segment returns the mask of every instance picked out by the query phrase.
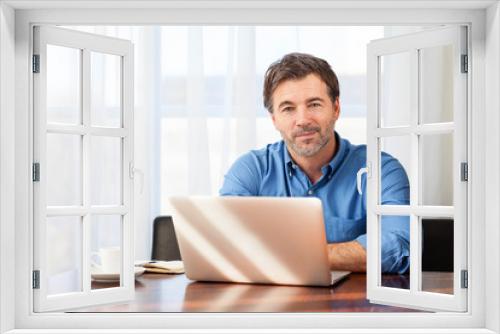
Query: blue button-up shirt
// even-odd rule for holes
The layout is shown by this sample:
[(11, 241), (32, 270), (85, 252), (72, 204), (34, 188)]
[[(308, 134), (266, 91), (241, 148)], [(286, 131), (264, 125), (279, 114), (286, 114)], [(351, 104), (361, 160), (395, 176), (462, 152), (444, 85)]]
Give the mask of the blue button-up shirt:
[[(357, 191), (357, 172), (366, 165), (366, 145), (355, 145), (335, 134), (338, 145), (337, 152), (329, 163), (322, 167), (322, 177), (313, 185), (307, 176), (291, 158), (283, 140), (259, 150), (253, 150), (239, 158), (233, 165), (225, 176), (224, 183), (220, 191), (220, 195), (263, 196), (300, 197), (315, 196), (322, 201), (325, 228), (328, 244), (356, 240), (366, 249), (366, 176), (362, 175), (361, 182), (362, 194)], [(381, 241), (382, 249), (381, 255), (383, 272), (404, 273), (409, 269), (409, 218), (401, 216), (383, 216), (381, 221), (382, 225)], [(404, 205), (409, 203), (409, 184), (406, 172), (398, 160), (383, 152), (381, 156), (382, 194), (382, 204)]]

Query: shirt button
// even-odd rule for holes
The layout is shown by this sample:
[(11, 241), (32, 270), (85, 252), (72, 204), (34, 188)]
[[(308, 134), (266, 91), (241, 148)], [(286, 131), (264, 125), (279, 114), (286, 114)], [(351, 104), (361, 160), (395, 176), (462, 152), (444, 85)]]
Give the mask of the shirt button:
[(309, 195), (313, 195), (314, 191), (313, 193), (313, 190), (309, 190), (308, 193)]

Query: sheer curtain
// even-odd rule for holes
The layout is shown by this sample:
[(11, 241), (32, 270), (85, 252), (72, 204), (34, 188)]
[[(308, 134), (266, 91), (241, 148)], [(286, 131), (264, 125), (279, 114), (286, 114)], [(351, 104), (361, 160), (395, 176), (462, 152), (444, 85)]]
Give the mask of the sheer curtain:
[[(255, 27), (165, 27), (163, 31), (162, 42), (164, 50), (162, 68), (164, 80), (162, 87), (164, 94), (162, 120), (162, 138), (160, 142), (161, 187), (162, 201), (168, 196), (181, 194), (198, 195), (216, 194), (221, 184), (224, 173), (237, 155), (256, 147), (256, 116), (259, 105), (257, 94), (257, 87), (255, 59)], [(182, 45), (182, 38), (187, 38), (187, 45)], [(169, 45), (180, 45), (170, 49)], [(185, 61), (175, 62), (179, 59), (188, 59)], [(162, 205), (162, 211), (167, 209)]]

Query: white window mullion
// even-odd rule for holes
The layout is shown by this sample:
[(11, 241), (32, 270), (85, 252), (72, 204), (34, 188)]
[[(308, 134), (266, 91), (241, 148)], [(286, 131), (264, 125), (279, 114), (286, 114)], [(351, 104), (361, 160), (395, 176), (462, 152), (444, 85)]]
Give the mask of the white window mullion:
[(100, 206), (91, 206), (90, 210), (85, 207), (81, 206), (72, 206), (63, 207), (53, 206), (47, 207), (46, 212), (47, 216), (83, 216), (87, 214), (104, 215), (123, 215), (127, 214), (129, 209), (122, 205), (104, 205)]
[(93, 126), (88, 129), (89, 133), (93, 136), (97, 136), (118, 137), (127, 137), (130, 131), (126, 129), (120, 128), (102, 128)]
[[(410, 51), (410, 125), (411, 131), (410, 135), (410, 169), (409, 173), (410, 191), (410, 206), (414, 207), (418, 205), (419, 194), (421, 190), (420, 178), (418, 173), (420, 169), (419, 162), (420, 161), (418, 151), (419, 147), (418, 142), (419, 138), (416, 132), (418, 124), (419, 100), (419, 54), (418, 49), (414, 49)], [(420, 275), (420, 249), (421, 251), (419, 228), (418, 224), (419, 222), (418, 216), (413, 212), (410, 216), (410, 270), (410, 292), (416, 292), (419, 290), (421, 278)]]
[(79, 135), (90, 134), (94, 136), (122, 137), (126, 136), (128, 132), (126, 129), (118, 128), (113, 128), (91, 127), (88, 125), (73, 125), (51, 124), (47, 124), (46, 127), (48, 133), (69, 134)]
[(367, 51), (367, 78), (368, 82), (367, 99), (367, 166), (368, 170), (367, 177), (367, 214), (367, 291), (375, 291), (380, 284), (381, 273), (380, 272), (380, 249), (379, 218), (377, 214), (378, 200), (380, 189), (380, 165), (378, 153), (380, 144), (376, 132), (379, 125), (380, 102), (378, 98), (379, 90), (381, 86), (380, 71), (380, 57), (376, 56), (369, 47)]
[(91, 96), (90, 83), (90, 53), (88, 49), (83, 49), (82, 64), (82, 121), (85, 131), (83, 135), (83, 160), (82, 172), (83, 182), (83, 209), (84, 213), (83, 218), (83, 250), (82, 254), (83, 258), (83, 266), (82, 275), (83, 289), (85, 293), (90, 293), (91, 289), (91, 258), (91, 218), (90, 214), (91, 198), (90, 165), (90, 149), (91, 139), (88, 130), (91, 121), (90, 118), (90, 100)]
[(403, 136), (411, 134), (416, 134), (420, 135), (427, 134), (444, 134), (453, 132), (455, 129), (455, 125), (450, 122), (445, 123), (426, 124), (411, 126), (403, 126), (383, 128), (379, 128), (374, 130), (375, 136), (380, 137)]
[(376, 205), (374, 209), (373, 209), (376, 214), (381, 215), (408, 215), (412, 214), (422, 216), (447, 217), (452, 218), (455, 212), (454, 207), (450, 206), (436, 206), (398, 205)]
[[(130, 44), (128, 53), (122, 57), (121, 65), (123, 78), (121, 87), (122, 125), (125, 134), (122, 141), (122, 177), (123, 183), (122, 200), (123, 206), (127, 212), (123, 217), (122, 221), (123, 231), (122, 242), (123, 268), (134, 267), (133, 259), (133, 253), (134, 237), (132, 233), (134, 229), (133, 224), (133, 218), (134, 216), (132, 203), (133, 189), (133, 177), (131, 168), (133, 167), (133, 96), (134, 92), (133, 83), (133, 45)], [(134, 298), (134, 288), (130, 289), (135, 283), (133, 270), (122, 270), (122, 285), (130, 291), (129, 298)], [(131, 247), (123, 247), (128, 244)]]
[(49, 133), (70, 134), (79, 135), (83, 135), (86, 131), (83, 125), (72, 125), (52, 124), (47, 124), (47, 132)]

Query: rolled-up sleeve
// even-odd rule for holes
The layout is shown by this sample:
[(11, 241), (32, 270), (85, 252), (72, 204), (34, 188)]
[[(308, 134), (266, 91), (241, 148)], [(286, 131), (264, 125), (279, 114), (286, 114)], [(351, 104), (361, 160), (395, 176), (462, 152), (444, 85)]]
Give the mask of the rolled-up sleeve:
[[(397, 273), (401, 274), (407, 272), (410, 264), (409, 257), (409, 216), (392, 216), (386, 215), (382, 217), (381, 224), (382, 228), (381, 233), (381, 260), (382, 272), (389, 273)], [(403, 167), (398, 160), (387, 154), (382, 153), (382, 166), (381, 170), (382, 174), (382, 205), (408, 205), (410, 193), (409, 183), (407, 175)], [(366, 233), (357, 237), (356, 240), (366, 249), (367, 240)]]

